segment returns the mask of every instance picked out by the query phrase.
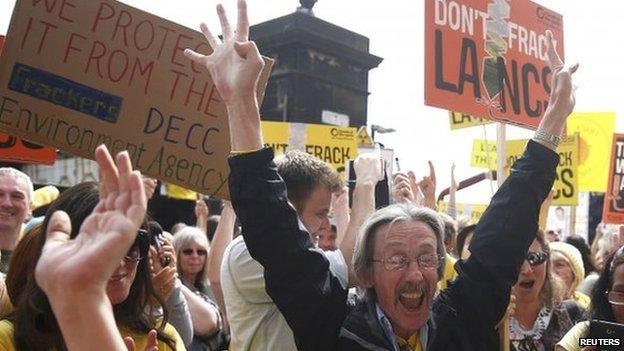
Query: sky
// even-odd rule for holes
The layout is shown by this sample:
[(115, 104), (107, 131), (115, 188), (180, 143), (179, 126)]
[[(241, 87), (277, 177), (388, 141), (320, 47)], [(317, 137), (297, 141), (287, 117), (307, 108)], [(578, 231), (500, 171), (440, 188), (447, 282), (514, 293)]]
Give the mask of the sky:
[[(378, 67), (369, 72), (368, 125), (377, 124), (398, 130), (391, 134), (377, 134), (376, 139), (395, 151), (403, 170), (412, 169), (421, 177), (428, 172), (427, 160), (432, 160), (435, 165), (439, 191), (450, 184), (450, 165), (455, 162), (457, 179), (463, 179), (483, 171), (470, 166), (472, 140), (485, 137), (483, 127), (477, 127), (456, 131), (450, 131), (446, 110), (424, 106), (424, 0), (395, 0), (382, 2), (366, 0), (319, 0), (313, 10), (317, 17), (363, 35), (370, 39), (370, 52), (385, 59)], [(614, 111), (618, 114), (624, 114), (624, 102), (622, 84), (624, 80), (624, 49), (621, 44), (622, 29), (618, 24), (624, 16), (624, 6), (620, 2), (603, 0), (585, 1), (553, 0), (535, 1), (563, 15), (564, 27), (566, 62), (580, 62), (580, 68), (574, 78), (577, 86), (575, 111), (583, 112), (600, 111)], [(194, 29), (198, 28), (200, 22), (205, 21), (215, 32), (219, 32), (218, 19), (214, 10), (217, 0), (124, 0), (123, 2)], [(249, 21), (254, 24), (292, 13), (299, 4), (297, 0), (248, 0)], [(487, 203), (491, 195), (491, 186), (483, 183), (458, 192), (457, 199), (459, 203)], [(0, 5), (0, 34), (6, 33), (15, 0), (1, 0)], [(507, 126), (507, 139), (531, 138), (532, 132), (517, 127)], [(236, 0), (221, 0), (230, 14), (235, 14)], [(493, 125), (486, 128), (488, 139), (495, 139), (496, 131)], [(616, 124), (616, 131), (624, 131), (624, 121), (621, 117)]]

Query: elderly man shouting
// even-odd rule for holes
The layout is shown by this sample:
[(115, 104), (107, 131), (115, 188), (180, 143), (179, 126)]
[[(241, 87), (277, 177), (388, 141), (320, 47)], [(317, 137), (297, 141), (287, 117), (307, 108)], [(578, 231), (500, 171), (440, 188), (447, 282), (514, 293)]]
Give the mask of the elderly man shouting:
[(298, 349), (306, 350), (488, 350), (495, 346), (494, 328), (505, 312), (511, 287), (515, 282), (521, 265), (538, 228), (538, 212), (553, 183), (558, 157), (555, 150), (566, 120), (574, 105), (571, 75), (578, 67), (564, 68), (552, 45), (552, 35), (549, 34), (549, 61), (553, 71), (552, 96), (536, 136), (529, 143), (523, 157), (516, 162), (510, 176), (494, 197), (477, 228), (470, 249), (473, 256), (456, 267), (459, 275), (449, 288), (435, 297), (436, 285), (441, 276), (444, 252), (442, 226), (439, 218), (433, 211), (402, 205), (390, 206), (373, 214), (362, 228), (354, 257), (355, 268), (360, 284), (367, 288), (366, 296), (348, 299), (346, 290), (329, 268), (328, 261), (312, 243), (308, 234), (298, 223), (296, 210), (288, 202), (285, 186), (273, 162), (273, 150), (263, 147), (256, 88), (263, 61), (254, 43), (250, 42), (245, 0), (239, 0), (237, 29), (231, 28), (223, 8), (217, 7), (223, 32), (223, 43), (202, 24), (202, 30), (214, 52), (207, 57), (187, 49), (185, 54), (197, 63), (205, 65), (228, 109), (232, 148), (236, 154), (230, 158), (231, 175), (229, 183), (233, 206), (242, 224), (244, 239), (251, 254), (264, 268), (267, 292), (283, 314), (292, 329)]

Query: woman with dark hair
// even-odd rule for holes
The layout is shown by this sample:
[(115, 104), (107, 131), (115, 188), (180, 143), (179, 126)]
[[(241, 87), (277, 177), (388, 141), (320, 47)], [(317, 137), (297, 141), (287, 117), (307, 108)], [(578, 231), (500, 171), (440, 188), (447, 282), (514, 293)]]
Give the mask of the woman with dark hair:
[[(158, 306), (165, 306), (162, 300), (154, 291), (151, 279), (150, 263), (148, 259), (149, 239), (147, 231), (142, 229), (138, 234), (134, 243), (124, 258), (120, 262), (106, 285), (106, 293), (113, 307), (115, 320), (122, 335), (129, 335), (135, 340), (137, 349), (143, 349), (147, 341), (148, 334), (151, 329), (156, 329), (159, 350), (185, 350), (184, 345), (175, 329), (167, 323), (168, 315), (166, 309), (162, 318), (158, 319), (150, 311)], [(57, 321), (46, 295), (34, 280), (34, 265), (30, 265), (20, 276), (25, 282), (23, 289), (10, 289), (15, 309), (6, 320), (0, 321), (0, 345), (6, 350), (66, 350), (66, 345)], [(77, 236), (83, 222), (94, 210), (99, 201), (98, 185), (93, 182), (84, 182), (64, 191), (48, 210), (37, 239), (28, 241), (36, 248), (23, 250), (34, 253), (34, 257), (28, 258), (34, 262), (38, 261), (45, 239), (45, 235), (53, 213), (60, 210), (66, 212), (71, 220), (72, 228), (70, 235), (72, 239)]]
[[(606, 263), (605, 267), (595, 285), (591, 298), (592, 302), (590, 306), (589, 317), (594, 319), (624, 324), (624, 246), (621, 246)], [(577, 324), (565, 335), (557, 345), (557, 351), (576, 351), (580, 350), (587, 351), (596, 349), (590, 347), (581, 349), (579, 345), (579, 338), (589, 337), (589, 321), (585, 321)]]
[(517, 281), (513, 288), (513, 292), (516, 298), (516, 304), (514, 313), (510, 319), (510, 339), (512, 350), (552, 350), (556, 344), (575, 323), (583, 318), (583, 310), (577, 302), (572, 300), (562, 301), (558, 282), (551, 273), (552, 269), (549, 257), (551, 252), (543, 232), (539, 230), (534, 241), (529, 248), (526, 258), (520, 269), (520, 273)]

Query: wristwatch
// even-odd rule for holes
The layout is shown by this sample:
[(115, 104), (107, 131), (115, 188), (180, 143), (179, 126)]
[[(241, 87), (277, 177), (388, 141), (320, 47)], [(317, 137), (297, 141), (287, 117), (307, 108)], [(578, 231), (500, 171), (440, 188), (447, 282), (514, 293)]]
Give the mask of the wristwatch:
[(561, 137), (558, 135), (549, 133), (545, 131), (541, 130), (537, 130), (534, 135), (534, 139), (553, 145), (555, 148), (559, 145), (561, 141)]

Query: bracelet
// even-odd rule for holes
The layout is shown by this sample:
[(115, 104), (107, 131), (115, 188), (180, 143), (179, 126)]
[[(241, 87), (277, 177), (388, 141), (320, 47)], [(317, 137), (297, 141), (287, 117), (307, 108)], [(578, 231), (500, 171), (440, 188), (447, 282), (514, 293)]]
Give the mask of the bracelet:
[(558, 135), (549, 133), (545, 131), (541, 130), (537, 130), (534, 135), (534, 139), (540, 141), (547, 143), (555, 147), (556, 148), (558, 147), (561, 141), (561, 137)]

